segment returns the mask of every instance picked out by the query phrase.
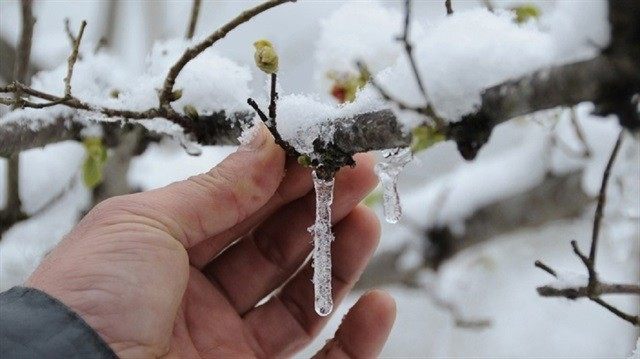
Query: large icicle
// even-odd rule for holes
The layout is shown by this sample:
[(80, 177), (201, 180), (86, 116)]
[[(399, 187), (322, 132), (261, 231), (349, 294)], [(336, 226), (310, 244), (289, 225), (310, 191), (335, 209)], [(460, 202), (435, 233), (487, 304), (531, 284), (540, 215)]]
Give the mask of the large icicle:
[(332, 312), (333, 307), (331, 281), (332, 279), (331, 268), (331, 243), (334, 238), (331, 229), (331, 206), (333, 199), (334, 178), (329, 181), (319, 178), (314, 170), (312, 174), (314, 184), (316, 199), (316, 215), (315, 224), (308, 229), (313, 236), (314, 245), (313, 256), (313, 261), (314, 273), (313, 278), (315, 298), (315, 311), (321, 316), (326, 316)]
[(397, 187), (397, 182), (399, 174), (406, 165), (412, 158), (412, 153), (409, 147), (403, 148), (387, 149), (382, 152), (385, 159), (375, 166), (375, 171), (378, 176), (383, 188), (383, 210), (386, 221), (390, 223), (397, 223), (401, 217), (402, 213)]

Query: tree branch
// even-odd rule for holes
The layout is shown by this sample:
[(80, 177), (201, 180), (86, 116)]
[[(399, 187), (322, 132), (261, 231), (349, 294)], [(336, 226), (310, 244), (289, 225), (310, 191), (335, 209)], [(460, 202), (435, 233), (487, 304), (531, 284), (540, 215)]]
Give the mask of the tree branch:
[[(26, 218), (26, 214), (22, 210), (22, 205), (20, 197), (20, 156), (19, 152), (15, 152), (7, 156), (7, 200), (5, 206), (0, 212), (0, 236), (15, 223)], [(27, 80), (27, 72), (29, 68), (30, 56), (35, 20), (32, 11), (32, 0), (22, 0), (21, 4), (22, 22), (22, 26), (21, 35), (14, 65), (14, 79), (20, 81)], [(14, 107), (19, 106), (21, 99), (21, 94), (19, 91), (14, 93), (15, 98)]]
[(592, 239), (588, 261), (591, 266), (595, 266), (598, 242), (599, 238), (600, 230), (604, 209), (606, 202), (606, 191), (611, 172), (612, 167), (618, 154), (623, 137), (624, 132), (622, 130), (619, 134), (609, 159), (604, 170), (603, 177), (599, 193), (597, 205), (594, 220), (592, 234)]
[(70, 29), (70, 22), (68, 18), (65, 21), (65, 27), (72, 46), (72, 50), (70, 55), (68, 58), (67, 74), (64, 79), (65, 87), (65, 98), (72, 98), (71, 89), (71, 81), (75, 64), (78, 58), (80, 42), (81, 42), (87, 22), (83, 20), (81, 23), (79, 31), (77, 36), (73, 35)]
[[(572, 287), (568, 288), (559, 288), (548, 285), (546, 286), (538, 287), (537, 292), (544, 297), (564, 297), (570, 299), (574, 299), (592, 296), (589, 291), (588, 286), (584, 286), (575, 288)], [(633, 284), (620, 284), (598, 283), (594, 291), (595, 295), (618, 294), (640, 294), (640, 286)]]
[(185, 37), (188, 40), (192, 39), (194, 35), (196, 26), (197, 25), (198, 17), (201, 5), (201, 0), (193, 0), (191, 14), (187, 30)]
[(34, 26), (36, 21), (32, 11), (32, 0), (22, 0), (21, 4), (22, 18), (22, 27), (21, 36), (17, 48), (17, 54), (14, 65), (14, 80), (24, 82), (28, 79), (27, 78), (29, 67), (33, 33)]
[[(612, 306), (600, 298), (600, 295), (607, 294), (640, 294), (640, 286), (627, 284), (609, 284), (601, 282), (595, 269), (597, 248), (602, 219), (606, 202), (606, 192), (611, 170), (619, 151), (622, 139), (624, 134), (624, 129), (619, 134), (604, 171), (598, 198), (598, 202), (595, 214), (589, 256), (582, 253), (575, 240), (570, 241), (574, 254), (581, 260), (588, 272), (588, 282), (587, 286), (577, 287), (557, 288), (553, 286), (546, 286), (538, 287), (537, 290), (540, 295), (546, 297), (564, 297), (570, 299), (575, 299), (581, 297), (586, 297), (607, 309), (621, 318), (637, 326), (640, 326), (640, 316), (634, 316), (627, 314)], [(535, 265), (555, 277), (557, 277), (556, 272), (548, 266), (540, 261), (536, 261)]]
[(445, 6), (447, 14), (448, 15), (452, 15), (454, 13), (451, 0), (445, 0)]
[[(455, 141), (464, 158), (473, 159), (483, 144), (488, 140), (493, 127), (509, 119), (538, 111), (561, 106), (572, 106), (584, 101), (596, 101), (603, 97), (600, 84), (614, 82), (626, 77), (639, 77), (638, 73), (630, 76), (627, 69), (618, 67), (614, 62), (603, 56), (589, 60), (538, 71), (524, 77), (489, 88), (482, 93), (480, 108), (475, 112), (464, 116), (461, 121), (448, 124), (444, 131), (448, 138)], [(412, 136), (403, 132), (391, 110), (382, 110), (358, 115), (340, 124), (341, 119), (330, 119), (338, 129), (330, 146), (339, 148), (342, 153), (349, 155), (368, 150), (410, 146)], [(192, 121), (179, 114), (161, 114), (156, 108), (145, 111), (134, 111), (96, 107), (74, 98), (68, 100), (32, 89), (18, 83), (0, 88), (0, 92), (10, 93), (21, 87), (29, 95), (49, 101), (60, 101), (62, 105), (88, 111), (100, 112), (110, 117), (121, 117), (131, 119), (150, 119), (158, 117), (164, 117), (183, 126), (187, 132), (193, 133), (202, 145), (209, 145), (223, 142), (236, 141), (227, 137), (228, 131), (224, 130), (217, 132), (208, 127), (205, 133), (199, 133), (203, 130), (202, 121)], [(0, 126), (0, 154), (45, 145), (41, 141), (36, 146), (28, 140), (34, 136), (34, 130), (26, 125)], [(251, 117), (251, 113), (241, 112), (230, 115), (228, 127), (239, 119)], [(60, 141), (59, 137), (51, 137), (48, 143)], [(61, 134), (57, 131), (42, 129), (46, 131)], [(224, 138), (214, 138), (219, 134)]]
[[(586, 101), (591, 101), (604, 108), (620, 103), (620, 97), (625, 98), (629, 88), (640, 88), (640, 71), (638, 63), (629, 59), (625, 52), (610, 50), (615, 56), (606, 54), (590, 60), (548, 68), (487, 89), (481, 95), (482, 102), (478, 110), (463, 117), (460, 121), (447, 124), (443, 131), (449, 139), (454, 140), (464, 158), (472, 160), (491, 134), (493, 127), (506, 120), (537, 111), (562, 106), (571, 106)], [(317, 139), (318, 151), (330, 152), (334, 166), (352, 163), (350, 156), (364, 150), (410, 146), (411, 136), (403, 132), (391, 111), (384, 110), (356, 115), (360, 122), (347, 121), (341, 125), (338, 119), (326, 119), (339, 129), (333, 139)], [(150, 109), (146, 111), (134, 111), (96, 107), (74, 98), (67, 99), (47, 94), (15, 83), (0, 89), (6, 93), (21, 89), (33, 96), (47, 101), (82, 110), (98, 112), (110, 117), (122, 117), (128, 119), (147, 119), (163, 117), (180, 125), (203, 145), (229, 141), (227, 129), (239, 119), (245, 119), (253, 115), (243, 112), (228, 114), (230, 123), (216, 122), (224, 127), (219, 131), (213, 129), (210, 124), (194, 121), (172, 110), (160, 109)], [(260, 5), (243, 13), (208, 37), (205, 41), (187, 50), (168, 73), (163, 92), (170, 95), (176, 77), (187, 62), (234, 28), (259, 13), (286, 1), (274, 0)], [(8, 136), (16, 137), (0, 143), (0, 153), (11, 153), (22, 148), (34, 147), (31, 143), (17, 143), (15, 138), (29, 139), (33, 134), (31, 129), (12, 126), (11, 131), (0, 127), (0, 139), (4, 140)], [(38, 104), (26, 104), (33, 107), (44, 105)], [(625, 43), (615, 42), (619, 48)], [(625, 89), (616, 92), (611, 89)], [(373, 136), (372, 127), (377, 132)], [(57, 138), (52, 138), (50, 142), (55, 142)]]

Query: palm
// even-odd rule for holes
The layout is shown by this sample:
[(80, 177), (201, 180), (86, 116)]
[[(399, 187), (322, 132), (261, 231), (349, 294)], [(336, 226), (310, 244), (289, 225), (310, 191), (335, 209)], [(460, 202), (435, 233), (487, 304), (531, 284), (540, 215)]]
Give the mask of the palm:
[(173, 353), (178, 357), (190, 358), (203, 357), (213, 357), (220, 358), (260, 356), (259, 349), (251, 338), (240, 314), (224, 299), (224, 295), (209, 282), (205, 276), (192, 266), (186, 292), (176, 318), (170, 348), (170, 357)]

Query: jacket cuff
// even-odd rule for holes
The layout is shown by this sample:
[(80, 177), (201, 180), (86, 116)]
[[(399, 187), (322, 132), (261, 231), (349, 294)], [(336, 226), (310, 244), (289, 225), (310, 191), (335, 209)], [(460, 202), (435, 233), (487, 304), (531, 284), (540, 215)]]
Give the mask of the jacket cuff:
[(15, 287), (7, 291), (0, 293), (0, 357), (4, 359), (15, 358), (39, 357), (54, 358), (118, 358), (112, 350), (96, 332), (77, 314), (61, 302), (46, 293), (34, 288), (20, 287)]

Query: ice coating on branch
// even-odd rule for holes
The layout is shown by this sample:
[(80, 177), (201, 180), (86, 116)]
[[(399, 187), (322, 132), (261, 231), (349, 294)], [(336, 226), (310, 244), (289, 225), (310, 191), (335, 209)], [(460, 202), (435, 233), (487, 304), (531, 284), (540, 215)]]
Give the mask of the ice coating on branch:
[(316, 313), (321, 316), (327, 316), (332, 312), (333, 306), (331, 281), (332, 277), (331, 270), (331, 243), (334, 238), (331, 229), (331, 206), (333, 199), (334, 179), (327, 181), (318, 177), (315, 171), (312, 173), (316, 197), (316, 217), (314, 225), (308, 228), (309, 232), (312, 233), (314, 245), (313, 254), (313, 262), (314, 272), (313, 276), (314, 290), (314, 304)]
[(384, 159), (375, 166), (375, 171), (378, 176), (383, 188), (383, 209), (385, 218), (388, 223), (397, 223), (401, 217), (402, 213), (397, 187), (397, 182), (399, 174), (406, 165), (412, 158), (412, 151), (408, 148), (399, 148), (383, 150)]

